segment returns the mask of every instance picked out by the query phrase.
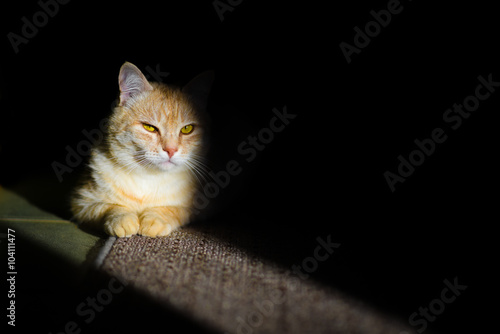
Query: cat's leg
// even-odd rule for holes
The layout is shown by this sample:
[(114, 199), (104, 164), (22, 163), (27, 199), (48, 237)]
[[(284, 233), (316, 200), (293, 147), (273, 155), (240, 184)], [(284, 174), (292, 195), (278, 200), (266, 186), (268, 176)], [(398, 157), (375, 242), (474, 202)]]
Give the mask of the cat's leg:
[(82, 225), (103, 230), (109, 235), (119, 237), (128, 237), (137, 234), (139, 227), (139, 218), (136, 213), (121, 206), (104, 203), (93, 203), (82, 206), (80, 210), (77, 211), (76, 219), (81, 222)]
[(165, 236), (169, 234), (174, 230), (183, 225), (189, 220), (189, 210), (183, 207), (171, 206), (167, 206), (165, 207), (154, 207), (145, 209), (140, 215), (140, 226), (138, 234), (152, 237), (161, 236)]

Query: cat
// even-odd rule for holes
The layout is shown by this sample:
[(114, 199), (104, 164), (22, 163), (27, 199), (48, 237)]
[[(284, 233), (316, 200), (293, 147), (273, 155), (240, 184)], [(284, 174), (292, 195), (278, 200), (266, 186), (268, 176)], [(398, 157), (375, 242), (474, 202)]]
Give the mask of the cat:
[(77, 222), (83, 226), (100, 229), (112, 236), (121, 237), (129, 237), (136, 234), (152, 237), (166, 236), (174, 230), (188, 222), (193, 212), (193, 200), (206, 168), (204, 159), (207, 147), (208, 119), (206, 108), (208, 96), (214, 77), (212, 70), (202, 73), (181, 88), (166, 85), (161, 83), (149, 82), (137, 67), (126, 61), (120, 68), (119, 77), (119, 104), (112, 112), (104, 139), (101, 144), (93, 148), (88, 165), (89, 170), (81, 185), (77, 187), (71, 201), (71, 209)]

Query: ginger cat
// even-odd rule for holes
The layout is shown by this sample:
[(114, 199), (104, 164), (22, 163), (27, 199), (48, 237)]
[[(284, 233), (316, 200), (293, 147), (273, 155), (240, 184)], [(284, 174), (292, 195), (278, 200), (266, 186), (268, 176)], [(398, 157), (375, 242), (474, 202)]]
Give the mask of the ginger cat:
[(89, 164), (89, 173), (81, 186), (76, 189), (71, 205), (75, 219), (82, 224), (101, 229), (110, 235), (120, 237), (127, 237), (137, 234), (154, 237), (167, 235), (175, 229), (188, 222), (193, 208), (193, 198), (197, 189), (197, 174), (202, 174), (206, 169), (203, 161), (206, 148), (207, 118), (205, 111), (208, 94), (213, 80), (213, 72), (204, 72), (187, 84), (182, 89), (148, 81), (137, 67), (127, 62), (122, 65), (119, 75), (119, 87), (120, 91), (119, 104), (114, 110), (110, 118), (108, 130), (102, 143), (93, 148)]

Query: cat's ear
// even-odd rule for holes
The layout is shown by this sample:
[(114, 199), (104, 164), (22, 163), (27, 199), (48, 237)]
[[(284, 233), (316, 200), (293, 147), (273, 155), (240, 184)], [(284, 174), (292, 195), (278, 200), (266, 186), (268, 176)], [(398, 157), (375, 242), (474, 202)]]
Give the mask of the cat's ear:
[(125, 62), (120, 68), (119, 79), (120, 97), (120, 101), (119, 106), (123, 106), (129, 99), (145, 91), (152, 90), (153, 88), (142, 73), (136, 66), (129, 62)]
[(197, 106), (197, 107), (201, 109), (205, 109), (207, 102), (208, 97), (214, 78), (214, 71), (205, 71), (194, 78), (182, 88), (183, 92), (191, 97)]

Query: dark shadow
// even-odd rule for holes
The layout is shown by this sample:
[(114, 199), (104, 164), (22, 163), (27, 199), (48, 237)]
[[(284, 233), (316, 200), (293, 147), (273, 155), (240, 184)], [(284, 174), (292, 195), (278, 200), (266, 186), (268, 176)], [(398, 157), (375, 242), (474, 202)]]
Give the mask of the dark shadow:
[(66, 175), (62, 182), (59, 182), (54, 173), (44, 172), (30, 174), (16, 182), (6, 184), (8, 189), (19, 195), (38, 208), (54, 215), (62, 219), (70, 220), (72, 216), (70, 209), (70, 198), (73, 190), (78, 181), (79, 170), (76, 170), (72, 173)]

